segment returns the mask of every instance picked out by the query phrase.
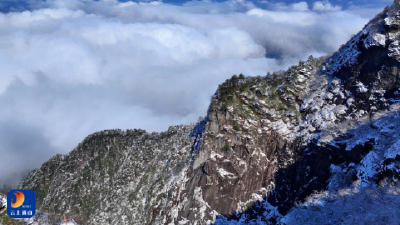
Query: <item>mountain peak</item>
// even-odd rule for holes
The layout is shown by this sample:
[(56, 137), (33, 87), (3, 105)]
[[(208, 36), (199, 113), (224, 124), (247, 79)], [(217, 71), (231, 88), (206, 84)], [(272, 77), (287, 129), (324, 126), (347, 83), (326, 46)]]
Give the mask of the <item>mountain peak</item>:
[[(331, 57), (311, 58), (288, 69), (262, 77), (234, 76), (219, 86), (218, 90), (211, 100), (207, 116), (196, 125), (172, 127), (168, 132), (149, 134), (141, 130), (126, 131), (114, 130), (99, 132), (89, 136), (68, 155), (54, 157), (37, 170), (30, 173), (21, 183), (19, 187), (32, 189), (37, 193), (38, 205), (38, 220), (47, 215), (53, 223), (64, 214), (82, 224), (184, 224), (197, 224), (238, 224), (234, 221), (273, 224), (283, 223), (300, 202), (306, 210), (312, 211), (317, 206), (307, 202), (317, 192), (323, 192), (330, 196), (344, 189), (356, 190), (358, 186), (374, 188), (383, 183), (396, 183), (400, 176), (400, 145), (398, 136), (400, 121), (398, 116), (400, 97), (400, 45), (400, 6), (396, 0), (393, 6), (379, 14), (335, 53)], [(352, 224), (351, 220), (346, 217), (341, 222)]]

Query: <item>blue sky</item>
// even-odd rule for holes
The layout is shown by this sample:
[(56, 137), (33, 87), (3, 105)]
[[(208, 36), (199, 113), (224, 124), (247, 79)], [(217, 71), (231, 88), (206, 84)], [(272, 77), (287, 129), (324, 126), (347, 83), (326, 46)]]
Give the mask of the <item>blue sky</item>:
[[(330, 3), (335, 6), (340, 6), (344, 9), (365, 8), (382, 8), (387, 5), (391, 5), (393, 1), (391, 0), (354, 0), (350, 1), (344, 0), (329, 0)], [(302, 2), (306, 2), (310, 7), (317, 1), (313, 0), (303, 0), (299, 1), (295, 0), (258, 0), (254, 1), (249, 1), (256, 5), (256, 6), (261, 8), (268, 9), (269, 4), (267, 3), (274, 4), (292, 4)], [(29, 2), (33, 2), (37, 0), (30, 0), (26, 1), (20, 0), (0, 0), (0, 5), (3, 11), (15, 10), (19, 10), (27, 7)], [(163, 0), (163, 2), (169, 4), (181, 5), (189, 1), (181, 0)], [(212, 2), (225, 2), (225, 0), (215, 0)], [(127, 2), (130, 0), (120, 0), (120, 2)], [(148, 2), (148, 0), (145, 0), (141, 2)]]

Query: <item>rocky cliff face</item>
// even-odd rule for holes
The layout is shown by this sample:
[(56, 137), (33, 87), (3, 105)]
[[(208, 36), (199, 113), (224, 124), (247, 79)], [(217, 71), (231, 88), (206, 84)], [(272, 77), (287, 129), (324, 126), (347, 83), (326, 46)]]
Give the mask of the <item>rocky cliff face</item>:
[(269, 224), (291, 224), (301, 220), (316, 224), (321, 222), (308, 220), (304, 212), (313, 212), (326, 202), (328, 206), (321, 217), (328, 218), (336, 215), (332, 223), (353, 222), (331, 205), (340, 204), (351, 209), (352, 205), (342, 199), (351, 199), (341, 194), (346, 189), (350, 193), (370, 193), (381, 189), (385, 199), (397, 192), (397, 183), (400, 171), (400, 139), (399, 135), (400, 79), (399, 67), (400, 55), (400, 4), (396, 1), (393, 6), (378, 15), (336, 53), (329, 57), (311, 58), (287, 70), (261, 77), (234, 76), (219, 86), (218, 90), (212, 98), (207, 116), (195, 126), (173, 126), (166, 132), (149, 134), (140, 130), (121, 131), (117, 130), (99, 132), (88, 137), (68, 155), (57, 155), (26, 177), (18, 188), (34, 189), (38, 197), (39, 214), (33, 220), (40, 221), (45, 219), (53, 223), (64, 217), (72, 218), (80, 224), (238, 224), (242, 223)]
[(163, 223), (167, 218), (174, 217), (174, 212), (170, 210), (172, 206), (172, 201), (177, 194), (174, 190), (183, 178), (183, 174), (190, 163), (187, 153), (190, 149), (191, 142), (188, 135), (194, 126), (176, 126), (171, 128), (166, 132), (149, 134), (142, 130), (111, 130), (99, 132), (89, 136), (68, 155), (57, 155), (44, 164), (40, 169), (31, 172), (25, 180), (21, 183), (20, 187), (34, 190), (37, 196), (39, 212), (38, 217), (43, 216), (50, 220), (50, 223), (54, 223), (64, 218), (72, 218), (80, 224), (138, 224)]

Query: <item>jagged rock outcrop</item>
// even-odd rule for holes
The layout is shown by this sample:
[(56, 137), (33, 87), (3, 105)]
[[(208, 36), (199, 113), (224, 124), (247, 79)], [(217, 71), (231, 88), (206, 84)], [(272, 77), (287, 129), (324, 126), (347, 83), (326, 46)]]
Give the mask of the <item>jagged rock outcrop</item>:
[(327, 193), (331, 202), (333, 194), (344, 188), (368, 187), (372, 188), (388, 185), (395, 186), (399, 178), (400, 168), (399, 114), (400, 102), (400, 52), (399, 48), (400, 32), (400, 4), (397, 0), (391, 7), (379, 14), (346, 44), (330, 57), (311, 58), (287, 70), (261, 77), (234, 76), (219, 86), (217, 93), (212, 97), (207, 116), (195, 126), (176, 126), (161, 134), (149, 134), (140, 130), (123, 131), (117, 130), (99, 132), (88, 137), (68, 155), (57, 155), (26, 177), (18, 187), (32, 189), (37, 193), (39, 213), (36, 219), (46, 217), (51, 223), (63, 217), (74, 218), (79, 224), (208, 224), (213, 223), (222, 224), (239, 222), (262, 224), (291, 223), (298, 210), (298, 205), (311, 208), (316, 205), (304, 203), (317, 191)]

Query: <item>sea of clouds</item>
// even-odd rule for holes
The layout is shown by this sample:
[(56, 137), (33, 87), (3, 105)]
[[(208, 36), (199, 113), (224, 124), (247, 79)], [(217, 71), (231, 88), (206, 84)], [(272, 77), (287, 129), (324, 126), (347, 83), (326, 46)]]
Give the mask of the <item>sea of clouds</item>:
[(264, 2), (264, 9), (244, 0), (230, 0), (223, 2), (201, 1), (190, 1), (180, 5), (173, 5), (160, 2), (134, 2), (71, 0), (55, 0), (39, 1), (31, 0), (15, 6), (3, 5), (6, 9), (0, 16), (0, 185), (15, 186), (26, 172), (36, 167), (57, 153), (68, 153), (87, 135), (99, 130), (119, 128), (124, 129), (142, 128), (150, 132), (166, 130), (170, 125), (187, 124), (195, 122), (206, 113), (210, 97), (216, 90), (219, 84), (234, 74), (263, 75), (270, 71), (285, 69), (290, 65), (306, 59), (310, 55), (319, 56), (332, 53), (365, 25), (380, 9), (357, 8), (345, 10), (326, 1), (320, 1), (310, 4), (303, 2), (289, 4)]

